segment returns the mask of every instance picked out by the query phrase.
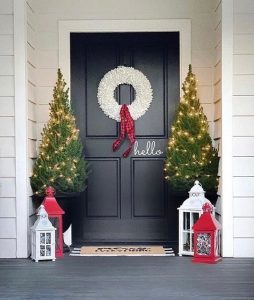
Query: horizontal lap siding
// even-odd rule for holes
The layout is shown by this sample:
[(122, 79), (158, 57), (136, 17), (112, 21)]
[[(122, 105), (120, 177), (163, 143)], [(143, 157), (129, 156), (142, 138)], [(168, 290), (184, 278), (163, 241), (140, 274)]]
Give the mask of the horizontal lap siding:
[[(214, 110), (213, 113), (214, 129), (214, 133), (215, 145), (218, 150), (219, 157), (221, 157), (221, 141), (222, 133), (221, 135), (222, 125), (222, 114), (221, 103), (222, 99), (221, 94), (221, 47), (222, 41), (221, 16), (222, 14), (221, 1), (215, 1), (214, 6), (214, 33), (215, 37), (214, 42), (214, 46), (215, 54), (213, 63), (214, 69), (213, 68), (214, 83), (213, 106)], [(218, 188), (218, 197), (216, 205), (216, 211), (218, 215), (219, 221), (221, 214), (221, 181)], [(218, 175), (220, 178), (221, 174), (221, 161), (219, 165)]]
[(233, 80), (233, 187), (234, 201), (233, 205), (234, 217), (234, 254), (239, 257), (248, 256), (254, 257), (254, 166), (254, 134), (253, 130), (254, 122), (254, 32), (254, 2), (249, 0), (234, 0), (234, 33)]
[(5, 246), (0, 247), (0, 258), (5, 257), (16, 257), (16, 207), (15, 178), (16, 174), (15, 165), (15, 143), (14, 120), (15, 116), (14, 105), (14, 79), (13, 34), (14, 29), (13, 18), (13, 0), (0, 0), (0, 244)]
[[(37, 137), (37, 96), (36, 91), (38, 78), (37, 69), (37, 59), (39, 62), (40, 58), (37, 54), (37, 38), (36, 13), (36, 9), (34, 1), (28, 0), (26, 1), (27, 21), (27, 104), (28, 132), (28, 155), (27, 168), (29, 179), (32, 174), (34, 161), (37, 155), (36, 149)], [(29, 199), (28, 213), (30, 217), (29, 220), (29, 227), (31, 226), (34, 220), (34, 209), (32, 201), (32, 195), (33, 193), (29, 185), (28, 191)]]

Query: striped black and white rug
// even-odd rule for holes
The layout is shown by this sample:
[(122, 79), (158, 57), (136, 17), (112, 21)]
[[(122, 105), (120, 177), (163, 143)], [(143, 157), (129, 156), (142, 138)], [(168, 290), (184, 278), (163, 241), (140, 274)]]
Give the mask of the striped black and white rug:
[(80, 248), (75, 248), (71, 251), (70, 256), (175, 256), (173, 249), (161, 246), (84, 246)]

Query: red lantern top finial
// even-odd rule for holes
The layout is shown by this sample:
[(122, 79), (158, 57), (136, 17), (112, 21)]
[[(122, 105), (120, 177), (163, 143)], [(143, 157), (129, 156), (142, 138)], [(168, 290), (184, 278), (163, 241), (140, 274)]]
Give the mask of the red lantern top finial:
[(213, 211), (212, 205), (210, 203), (206, 202), (202, 207), (203, 213), (210, 213), (210, 215)]
[(45, 192), (47, 197), (54, 197), (55, 191), (56, 190), (52, 187), (51, 186), (47, 187)]

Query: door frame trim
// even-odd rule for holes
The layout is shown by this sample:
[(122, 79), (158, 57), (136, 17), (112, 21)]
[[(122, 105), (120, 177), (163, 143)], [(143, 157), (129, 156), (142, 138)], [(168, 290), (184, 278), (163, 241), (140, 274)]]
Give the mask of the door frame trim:
[(191, 61), (191, 19), (159, 19), (155, 20), (59, 20), (59, 66), (64, 76), (66, 83), (70, 88), (70, 33), (78, 32), (82, 33), (121, 32), (179, 32), (180, 38), (180, 93), (182, 93), (181, 85), (185, 78), (188, 71), (188, 67)]

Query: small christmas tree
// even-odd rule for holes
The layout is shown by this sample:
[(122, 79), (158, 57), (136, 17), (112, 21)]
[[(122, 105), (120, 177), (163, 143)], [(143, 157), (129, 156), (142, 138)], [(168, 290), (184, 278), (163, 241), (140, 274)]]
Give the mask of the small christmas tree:
[(172, 127), (172, 135), (169, 140), (164, 169), (165, 173), (165, 179), (169, 182), (170, 186), (173, 191), (189, 191), (196, 179), (198, 179), (206, 191), (217, 190), (218, 180), (217, 174), (219, 160), (217, 150), (212, 147), (212, 141), (208, 131), (208, 122), (197, 97), (196, 77), (192, 72), (191, 64), (190, 66), (188, 74), (183, 84), (182, 89), (184, 93), (176, 113), (176, 117)]
[(47, 186), (51, 186), (55, 188), (56, 192), (82, 192), (85, 188), (85, 181), (87, 177), (87, 164), (83, 157), (83, 147), (79, 135), (79, 131), (76, 127), (75, 119), (71, 110), (68, 95), (69, 90), (64, 87), (67, 87), (60, 70), (58, 70), (58, 79), (54, 88), (53, 99), (50, 105), (50, 117), (48, 122), (43, 129), (39, 155), (34, 165), (33, 174), (31, 177), (31, 185), (34, 193), (40, 195), (44, 194), (45, 189)]

